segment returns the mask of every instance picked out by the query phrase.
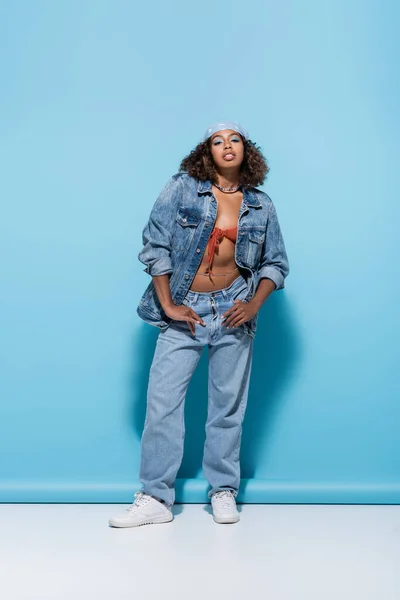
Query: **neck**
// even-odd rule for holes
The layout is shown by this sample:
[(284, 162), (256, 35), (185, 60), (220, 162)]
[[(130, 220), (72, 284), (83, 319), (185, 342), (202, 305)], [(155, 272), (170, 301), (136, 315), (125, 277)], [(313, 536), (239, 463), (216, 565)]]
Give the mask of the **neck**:
[(225, 188), (233, 188), (237, 186), (239, 182), (239, 170), (235, 169), (234, 171), (230, 170), (226, 171), (218, 170), (217, 175), (218, 185)]

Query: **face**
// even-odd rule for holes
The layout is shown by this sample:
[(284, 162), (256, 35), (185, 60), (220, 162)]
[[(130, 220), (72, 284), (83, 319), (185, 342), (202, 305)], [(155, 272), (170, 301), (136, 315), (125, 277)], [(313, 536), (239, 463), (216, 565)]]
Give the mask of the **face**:
[(222, 130), (212, 134), (210, 141), (210, 146), (213, 159), (217, 168), (222, 168), (233, 167), (238, 170), (243, 160), (244, 154), (244, 145), (241, 136), (236, 132), (232, 130)]

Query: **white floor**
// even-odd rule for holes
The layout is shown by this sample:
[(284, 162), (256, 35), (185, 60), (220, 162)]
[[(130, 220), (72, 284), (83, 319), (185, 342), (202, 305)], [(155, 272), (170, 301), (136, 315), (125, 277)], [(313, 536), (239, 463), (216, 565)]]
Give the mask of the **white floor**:
[(208, 600), (223, 596), (227, 600), (248, 598), (282, 600), (400, 600), (400, 506), (342, 505), (237, 505), (242, 517), (238, 524), (218, 525), (212, 519), (210, 505), (175, 504), (173, 510), (175, 517), (171, 523), (123, 529), (108, 527), (108, 517), (129, 506), (112, 504), (1, 504), (0, 509), (0, 592), (2, 600), (121, 600), (138, 598)]

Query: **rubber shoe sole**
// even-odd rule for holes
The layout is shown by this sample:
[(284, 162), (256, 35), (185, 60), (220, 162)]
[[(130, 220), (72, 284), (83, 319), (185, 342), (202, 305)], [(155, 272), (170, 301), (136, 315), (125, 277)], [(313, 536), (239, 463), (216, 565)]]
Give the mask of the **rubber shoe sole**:
[(170, 522), (175, 518), (171, 513), (171, 516), (163, 515), (149, 519), (147, 519), (141, 522), (132, 522), (126, 521), (128, 522), (118, 521), (111, 518), (109, 520), (109, 525), (113, 527), (121, 528), (134, 527), (145, 525), (154, 524), (160, 524)]
[(237, 523), (240, 519), (240, 515), (236, 516), (238, 517), (217, 517), (213, 516), (214, 521), (217, 523), (222, 524)]

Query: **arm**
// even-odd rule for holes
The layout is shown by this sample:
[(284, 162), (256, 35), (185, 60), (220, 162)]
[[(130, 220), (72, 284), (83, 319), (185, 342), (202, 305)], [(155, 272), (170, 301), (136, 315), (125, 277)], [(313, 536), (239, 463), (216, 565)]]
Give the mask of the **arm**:
[(143, 270), (151, 275), (159, 301), (166, 315), (174, 320), (186, 320), (193, 335), (195, 334), (194, 324), (197, 322), (206, 327), (205, 323), (193, 309), (184, 305), (177, 306), (173, 303), (169, 283), (170, 275), (173, 271), (171, 259), (171, 240), (178, 206), (182, 196), (182, 181), (179, 174), (173, 176), (168, 182), (158, 197), (152, 209), (148, 220), (142, 232), (143, 246), (137, 258), (147, 267)]
[(273, 291), (284, 288), (284, 281), (289, 272), (289, 264), (282, 234), (275, 207), (271, 201), (265, 238), (263, 246), (263, 251), (258, 273), (259, 279), (259, 283), (255, 294), (251, 301), (252, 305), (258, 310)]
[(226, 323), (228, 328), (229, 326), (237, 327), (253, 318), (258, 312), (264, 302), (273, 291), (280, 289), (284, 287), (284, 280), (289, 272), (289, 265), (284, 243), (275, 208), (271, 200), (265, 238), (262, 250), (262, 255), (258, 271), (258, 285), (255, 293), (253, 297), (250, 301), (246, 302), (235, 300), (235, 305), (229, 309), (224, 313), (223, 317), (227, 317)]
[(167, 183), (156, 200), (151, 211), (149, 218), (142, 232), (142, 237), (143, 247), (138, 256), (139, 261), (146, 265), (144, 271), (153, 276), (157, 276), (167, 274), (173, 271), (170, 257), (171, 247), (171, 239), (177, 211), (178, 204), (181, 198), (182, 192), (182, 182), (180, 177), (173, 176)]
[(260, 263), (258, 275), (260, 280), (264, 278), (270, 279), (274, 282), (276, 290), (284, 288), (284, 281), (289, 273), (289, 264), (284, 242), (276, 211), (274, 204), (271, 200), (265, 238), (263, 246), (262, 257)]
[(172, 299), (170, 286), (169, 283), (169, 274), (165, 274), (163, 275), (153, 276), (153, 280), (156, 292), (159, 300), (164, 312), (168, 311), (170, 308), (174, 306)]

